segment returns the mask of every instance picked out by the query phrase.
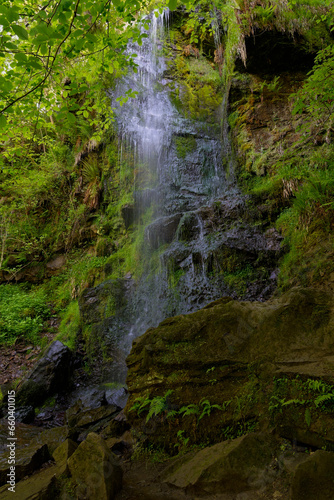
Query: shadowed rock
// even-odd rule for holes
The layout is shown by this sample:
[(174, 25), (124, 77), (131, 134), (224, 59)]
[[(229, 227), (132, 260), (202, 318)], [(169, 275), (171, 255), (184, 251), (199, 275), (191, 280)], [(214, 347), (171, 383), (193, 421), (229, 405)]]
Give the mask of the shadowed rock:
[(27, 406), (36, 406), (43, 402), (47, 397), (59, 392), (64, 391), (68, 386), (72, 372), (72, 354), (69, 348), (56, 339), (51, 345), (44, 356), (40, 359), (25, 380), (21, 384), (18, 389), (16, 401), (18, 405)]

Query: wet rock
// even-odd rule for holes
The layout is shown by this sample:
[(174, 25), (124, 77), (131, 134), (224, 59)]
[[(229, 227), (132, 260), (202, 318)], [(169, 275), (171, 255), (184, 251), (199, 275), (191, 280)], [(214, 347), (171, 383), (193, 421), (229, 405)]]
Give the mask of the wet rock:
[(95, 409), (82, 411), (81, 408), (75, 405), (67, 410), (66, 415), (67, 421), (70, 428), (80, 433), (78, 438), (79, 442), (86, 438), (89, 432), (100, 430), (106, 426), (111, 419), (119, 413), (119, 408), (113, 405), (103, 406)]
[(72, 372), (72, 354), (68, 347), (57, 340), (52, 343), (44, 356), (40, 359), (27, 377), (20, 385), (17, 392), (17, 404), (24, 406), (36, 406), (42, 403), (47, 397), (59, 392), (61, 392), (68, 388), (69, 383)]
[(303, 462), (298, 465), (293, 476), (291, 486), (291, 500), (332, 500), (334, 497), (334, 482), (333, 478), (334, 464), (334, 453), (318, 450), (310, 456)]
[[(27, 475), (31, 474), (38, 469), (51, 458), (48, 448), (46, 444), (41, 445), (37, 443), (33, 443), (25, 447), (18, 447), (15, 443), (12, 448), (15, 456), (15, 469), (16, 481), (18, 481)], [(10, 448), (7, 447), (7, 453), (4, 453), (0, 460), (0, 485), (6, 484), (7, 479), (7, 475), (10, 471), (8, 462), (8, 458), (10, 455)]]
[(118, 415), (108, 422), (108, 424), (104, 428), (101, 435), (105, 439), (113, 438), (122, 436), (126, 432), (130, 429), (130, 425), (127, 420), (125, 416), (124, 411), (118, 414)]
[(35, 412), (33, 407), (31, 406), (22, 406), (17, 408), (15, 412), (16, 422), (19, 422), (27, 424), (32, 423), (35, 417)]
[(104, 441), (101, 437), (94, 433), (90, 433), (85, 441), (81, 443), (77, 449), (68, 460), (68, 465), (73, 481), (77, 484), (76, 493), (78, 499), (91, 498), (95, 498), (101, 500), (112, 500), (121, 488), (122, 482), (122, 470), (115, 457), (109, 450)]
[(13, 500), (13, 498), (21, 500), (48, 500), (58, 498), (58, 482), (56, 476), (58, 469), (55, 465), (42, 470), (30, 477), (17, 483), (15, 487), (15, 493), (8, 491), (8, 485), (4, 486), (0, 489), (0, 496), (2, 500)]
[(238, 493), (259, 487), (266, 482), (270, 482), (268, 467), (273, 458), (275, 447), (275, 441), (271, 435), (259, 433), (253, 433), (230, 441), (226, 441), (204, 449), (194, 454), (187, 455), (173, 466), (174, 471), (167, 474), (164, 482), (177, 488), (181, 488), (190, 493)]
[(94, 386), (86, 388), (82, 388), (75, 392), (71, 395), (71, 399), (76, 402), (74, 403), (80, 406), (81, 409), (94, 409), (107, 404), (106, 393), (105, 389), (98, 386)]
[[(235, 401), (243, 391), (248, 391), (250, 380), (248, 370), (255, 365), (258, 383), (267, 391), (273, 382), (273, 376), (294, 377), (298, 375), (307, 378), (330, 376), (333, 361), (332, 346), (332, 333), (334, 321), (332, 294), (312, 289), (295, 288), (280, 297), (263, 303), (235, 301), (227, 297), (214, 302), (203, 309), (191, 314), (177, 316), (164, 321), (156, 328), (151, 328), (142, 336), (134, 341), (127, 363), (129, 368), (127, 382), (130, 396), (125, 411), (130, 424), (149, 437), (150, 441), (172, 450), (177, 441), (176, 433), (166, 418), (152, 418), (146, 423), (147, 412), (140, 415), (129, 411), (138, 397), (148, 397), (162, 396), (171, 390), (171, 404), (177, 403), (177, 408), (198, 403), (200, 393), (212, 404), (222, 405), (229, 401)], [(309, 430), (305, 421), (304, 412), (295, 411), (292, 422), (288, 413), (280, 414), (276, 420), (277, 430), (281, 436), (293, 439), (303, 437), (303, 442), (308, 445), (334, 443), (334, 433), (325, 413), (319, 414), (312, 413), (312, 422)], [(197, 423), (195, 440), (208, 439), (217, 441), (224, 425), (228, 426), (235, 417), (232, 404), (223, 411), (212, 412), (206, 423), (204, 418)], [(264, 428), (271, 420), (267, 400), (262, 402), (251, 399), (252, 403), (243, 409), (243, 420), (256, 419)], [(193, 422), (189, 418), (189, 423), (185, 418), (183, 427), (189, 436)], [(287, 427), (292, 427), (294, 434), (286, 435)], [(323, 426), (325, 421), (327, 432), (324, 443)], [(296, 434), (298, 428), (304, 431)]]
[(131, 284), (131, 280), (115, 279), (117, 280), (112, 280), (106, 281), (96, 287), (86, 289), (79, 298), (79, 305), (81, 317), (85, 324), (91, 324), (98, 323), (109, 317), (121, 312), (126, 304), (127, 290)]
[(108, 404), (117, 406), (118, 407), (123, 409), (125, 406), (128, 399), (128, 392), (126, 388), (124, 387), (119, 387), (121, 388), (111, 389), (106, 389), (106, 391), (105, 396), (108, 403)]
[(141, 191), (135, 191), (134, 194), (135, 208), (137, 213), (139, 214), (141, 213), (153, 204), (159, 201), (159, 196), (160, 196), (158, 191), (154, 189), (145, 189)]
[(125, 228), (128, 229), (134, 223), (135, 219), (135, 210), (133, 205), (131, 204), (127, 204), (121, 207), (121, 216), (124, 222)]
[[(20, 447), (24, 447), (32, 442), (30, 441), (37, 439), (42, 432), (41, 428), (17, 422), (15, 426), (15, 438), (16, 436)], [(7, 452), (8, 436), (8, 424), (7, 420), (0, 420), (0, 452)]]
[(147, 241), (148, 241), (152, 248), (156, 249), (160, 246), (167, 243), (171, 243), (174, 238), (179, 222), (183, 214), (178, 213), (170, 216), (160, 218), (155, 221), (145, 228), (145, 237)]

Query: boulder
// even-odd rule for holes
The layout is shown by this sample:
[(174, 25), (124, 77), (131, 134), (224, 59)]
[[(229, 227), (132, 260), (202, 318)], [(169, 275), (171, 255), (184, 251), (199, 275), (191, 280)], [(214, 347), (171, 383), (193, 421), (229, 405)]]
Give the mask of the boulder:
[(66, 439), (61, 445), (57, 447), (53, 453), (53, 457), (57, 465), (58, 469), (57, 475), (62, 474), (69, 475), (69, 469), (67, 463), (67, 461), (76, 450), (78, 446), (75, 442), (70, 439)]
[(105, 395), (107, 402), (111, 405), (115, 405), (122, 409), (124, 408), (128, 399), (128, 393), (127, 389), (125, 386), (113, 389), (112, 388), (108, 389), (107, 387), (105, 394)]
[(47, 444), (42, 445), (34, 442), (24, 447), (16, 445), (13, 441), (12, 451), (8, 446), (7, 448), (7, 452), (2, 455), (0, 459), (0, 485), (6, 484), (10, 470), (10, 465), (7, 460), (12, 456), (15, 461), (15, 479), (18, 481), (27, 475), (31, 475), (35, 471), (51, 458)]
[(8, 484), (0, 488), (0, 498), (3, 500), (13, 500), (13, 498), (21, 500), (48, 500), (58, 498), (58, 482), (56, 476), (58, 470), (56, 466), (52, 466), (42, 470), (30, 477), (21, 481), (16, 484), (14, 493), (8, 490)]
[(294, 473), (291, 484), (291, 495), (290, 500), (332, 500), (334, 497), (334, 453), (321, 450), (318, 450), (313, 453), (304, 461), (298, 465)]
[(72, 354), (69, 348), (57, 340), (51, 344), (46, 353), (37, 363), (33, 369), (23, 381), (20, 385), (17, 392), (16, 399), (17, 405), (28, 406), (36, 406), (42, 403), (47, 397), (59, 392), (64, 391), (68, 386), (72, 372)]
[(15, 412), (16, 422), (28, 424), (32, 422), (35, 418), (35, 412), (33, 407), (31, 406), (22, 406), (17, 408)]
[(70, 432), (68, 426), (60, 426), (52, 428), (43, 430), (39, 429), (39, 434), (35, 437), (34, 437), (32, 442), (40, 445), (46, 444), (48, 448), (50, 455), (52, 455), (55, 449), (65, 441), (69, 436)]
[(68, 460), (68, 465), (73, 481), (77, 485), (76, 492), (76, 498), (81, 499), (89, 498), (103, 500), (112, 500), (121, 488), (122, 482), (122, 470), (117, 461), (115, 456), (110, 452), (103, 439), (98, 435), (94, 433), (90, 433), (85, 441), (82, 442)]
[(174, 470), (166, 473), (164, 481), (169, 485), (186, 490), (187, 493), (238, 493), (252, 489), (257, 489), (263, 484), (270, 481), (270, 475), (267, 469), (273, 458), (275, 452), (276, 442), (270, 434), (252, 433), (233, 440), (222, 442), (210, 447), (205, 448), (195, 454), (191, 453), (172, 466)]

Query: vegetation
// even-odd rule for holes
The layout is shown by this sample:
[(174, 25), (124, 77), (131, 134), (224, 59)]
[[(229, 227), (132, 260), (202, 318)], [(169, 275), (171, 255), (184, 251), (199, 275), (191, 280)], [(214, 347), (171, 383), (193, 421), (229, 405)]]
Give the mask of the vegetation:
[(40, 289), (36, 289), (28, 290), (18, 285), (0, 285), (0, 343), (13, 344), (18, 340), (33, 343), (38, 342), (39, 334), (43, 329), (46, 320), (50, 317), (51, 313), (50, 308), (46, 302), (47, 301), (46, 294)]

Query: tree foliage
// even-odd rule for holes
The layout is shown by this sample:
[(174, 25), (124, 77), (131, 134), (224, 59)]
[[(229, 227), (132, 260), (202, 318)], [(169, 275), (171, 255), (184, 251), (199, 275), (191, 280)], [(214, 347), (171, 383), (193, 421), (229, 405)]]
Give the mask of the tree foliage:
[(74, 126), (80, 117), (88, 120), (95, 130), (97, 139), (110, 122), (109, 101), (104, 89), (129, 66), (134, 65), (134, 54), (126, 54), (125, 49), (130, 38), (140, 44), (143, 36), (137, 23), (138, 13), (146, 5), (142, 0), (46, 0), (4, 0), (0, 8), (0, 126), (2, 133), (2, 140), (13, 146), (17, 145), (16, 154), (20, 152), (19, 145), (25, 142), (39, 142), (42, 134), (57, 123), (65, 128)]

